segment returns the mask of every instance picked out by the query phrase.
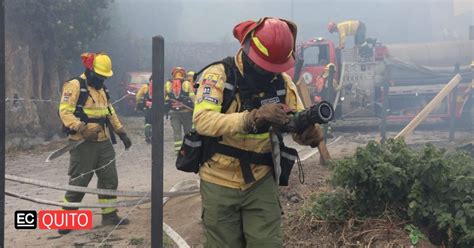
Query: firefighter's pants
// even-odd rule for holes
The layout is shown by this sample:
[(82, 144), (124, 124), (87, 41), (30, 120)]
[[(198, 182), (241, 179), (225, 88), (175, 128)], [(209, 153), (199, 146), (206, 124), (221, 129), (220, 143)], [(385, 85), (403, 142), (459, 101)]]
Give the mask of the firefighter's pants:
[[(174, 137), (174, 146), (176, 153), (180, 150), (182, 143), (183, 136), (190, 131), (191, 131), (192, 127), (192, 117), (193, 113), (190, 111), (172, 111), (169, 113), (171, 124), (173, 129)], [(183, 133), (182, 131), (184, 131), (184, 135)]]
[(152, 139), (151, 138), (152, 132), (152, 112), (151, 108), (145, 108), (144, 111), (145, 119), (144, 132), (146, 140)]
[(206, 241), (204, 247), (208, 248), (229, 247), (241, 248), (245, 247), (250, 248), (264, 248), (268, 247), (275, 248), (282, 247), (281, 222), (281, 207), (279, 201), (278, 187), (271, 172), (267, 176), (256, 182), (248, 189), (244, 191), (237, 189), (228, 188), (201, 180), (201, 192), (203, 211), (202, 215), (205, 232)]
[[(87, 187), (95, 172), (89, 173), (96, 169), (95, 173), (98, 177), (97, 188), (104, 189), (110, 189), (115, 190), (118, 186), (118, 180), (115, 160), (115, 152), (109, 139), (105, 141), (97, 142), (91, 142), (87, 141), (70, 151), (70, 163), (68, 171), (68, 175), (70, 176), (69, 185)], [(65, 202), (81, 202), (85, 193), (67, 191), (65, 195)], [(98, 195), (99, 203), (111, 203), (116, 202), (116, 196)], [(103, 208), (101, 213), (105, 214), (113, 212), (117, 209), (113, 208)]]

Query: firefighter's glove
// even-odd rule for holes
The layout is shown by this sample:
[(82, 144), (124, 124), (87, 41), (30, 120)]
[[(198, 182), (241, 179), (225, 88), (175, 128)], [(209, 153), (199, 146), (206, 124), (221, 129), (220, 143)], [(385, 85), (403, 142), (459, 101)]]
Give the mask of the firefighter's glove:
[(125, 150), (128, 150), (132, 145), (132, 143), (130, 139), (126, 133), (125, 132), (122, 132), (118, 133), (119, 138), (121, 139), (125, 147)]
[(270, 124), (283, 125), (289, 122), (291, 118), (287, 114), (285, 110), (285, 104), (266, 104), (257, 109), (252, 110), (246, 117), (245, 122), (245, 131), (249, 132), (258, 130), (259, 127)]
[(77, 128), (77, 133), (82, 133), (86, 130), (87, 126), (87, 125), (86, 123), (81, 121), (78, 127)]
[(100, 126), (96, 126), (96, 128), (89, 129), (85, 129), (81, 132), (80, 132), (84, 140), (89, 141), (96, 141), (98, 140), (99, 132), (101, 132), (101, 128)]
[(323, 131), (320, 125), (316, 124), (310, 126), (304, 131), (300, 134), (296, 134), (294, 135), (294, 139), (298, 144), (303, 145), (308, 145), (314, 148), (315, 147), (319, 146), (320, 142), (323, 141), (324, 137)]

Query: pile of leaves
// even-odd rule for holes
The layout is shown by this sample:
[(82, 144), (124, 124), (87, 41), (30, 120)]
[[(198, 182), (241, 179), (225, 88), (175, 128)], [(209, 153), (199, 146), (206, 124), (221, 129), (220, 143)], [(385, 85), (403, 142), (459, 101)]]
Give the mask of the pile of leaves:
[(474, 159), (468, 154), (464, 152), (448, 152), (444, 149), (437, 148), (430, 144), (426, 144), (422, 149), (415, 150), (407, 146), (402, 139), (392, 140), (383, 145), (372, 141), (364, 148), (358, 148), (354, 156), (332, 162), (333, 174), (330, 182), (337, 188), (333, 192), (325, 193), (313, 198), (308, 212), (315, 218), (333, 223), (337, 222), (343, 223), (351, 219), (375, 218), (390, 215), (411, 224), (406, 226), (406, 230), (410, 233), (412, 243), (416, 244), (419, 238), (423, 238), (422, 229), (434, 245), (444, 245), (452, 247), (474, 247)]

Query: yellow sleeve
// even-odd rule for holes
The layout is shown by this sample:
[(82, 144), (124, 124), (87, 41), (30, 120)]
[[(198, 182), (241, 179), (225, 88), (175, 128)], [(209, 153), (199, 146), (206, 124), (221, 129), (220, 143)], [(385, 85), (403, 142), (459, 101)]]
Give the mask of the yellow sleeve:
[(193, 98), (195, 94), (192, 87), (190, 82), (188, 81), (184, 81), (182, 87), (185, 92), (189, 94), (188, 95), (192, 98)]
[(81, 122), (79, 118), (74, 115), (74, 112), (76, 108), (76, 103), (77, 103), (80, 91), (80, 84), (78, 80), (71, 80), (73, 81), (66, 82), (63, 86), (61, 101), (59, 107), (59, 112), (60, 118), (64, 125), (69, 129), (77, 131), (79, 127)]
[(340, 48), (344, 48), (345, 47), (346, 37), (346, 33), (345, 29), (339, 29), (338, 27), (339, 37), (339, 46)]
[(142, 100), (145, 94), (147, 93), (148, 89), (148, 84), (144, 84), (138, 91), (136, 95), (136, 104), (138, 105)]
[(118, 130), (123, 128), (123, 126), (120, 121), (115, 111), (115, 110), (110, 102), (108, 106), (110, 110), (111, 114), (112, 115), (108, 115), (107, 117), (110, 121), (114, 129), (114, 130)]
[(223, 95), (226, 79), (224, 67), (222, 64), (209, 67), (206, 71), (203, 72), (203, 76), (198, 80), (199, 86), (197, 91), (194, 111), (193, 116), (193, 121), (196, 131), (203, 135), (214, 137), (225, 135), (230, 135), (240, 133), (244, 133), (245, 122), (245, 118), (248, 112), (226, 114), (221, 112), (223, 100)]
[(164, 85), (164, 93), (165, 101), (169, 100), (168, 94), (170, 93), (172, 89), (172, 85), (170, 81), (166, 81)]
[(285, 73), (282, 73), (283, 79), (285, 80), (287, 87), (286, 85), (287, 91), (286, 104), (289, 108), (294, 110), (298, 112), (304, 110), (304, 106), (299, 96), (296, 85), (293, 82), (290, 76)]

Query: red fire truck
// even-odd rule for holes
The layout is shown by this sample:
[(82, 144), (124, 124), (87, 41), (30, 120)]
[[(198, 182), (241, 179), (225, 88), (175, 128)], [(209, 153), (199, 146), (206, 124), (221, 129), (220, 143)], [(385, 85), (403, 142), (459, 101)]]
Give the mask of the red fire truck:
[(451, 113), (451, 104), (456, 96), (455, 114), (457, 118), (469, 117), (471, 106), (472, 76), (469, 66), (473, 57), (472, 53), (473, 41), (444, 42), (434, 43), (384, 45), (377, 43), (359, 48), (348, 48), (341, 50), (335, 47), (333, 41), (322, 38), (315, 38), (300, 44), (297, 48), (297, 61), (295, 67), (287, 73), (292, 76), (300, 91), (307, 91), (302, 97), (306, 105), (310, 105), (320, 100), (326, 100), (334, 103), (337, 107), (336, 111), (339, 117), (350, 118), (363, 118), (380, 117), (382, 106), (384, 84), (389, 86), (388, 97), (387, 117), (388, 121), (397, 122), (406, 122), (412, 119), (443, 87), (456, 73), (460, 73), (462, 77), (461, 83), (442, 103), (439, 107), (432, 112), (428, 119), (435, 120), (448, 119)]

